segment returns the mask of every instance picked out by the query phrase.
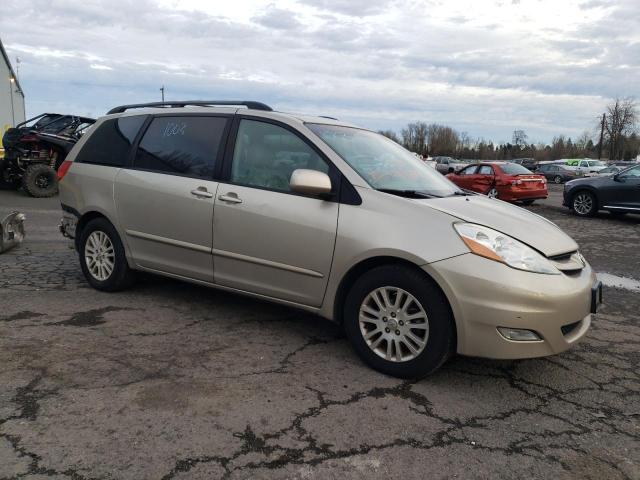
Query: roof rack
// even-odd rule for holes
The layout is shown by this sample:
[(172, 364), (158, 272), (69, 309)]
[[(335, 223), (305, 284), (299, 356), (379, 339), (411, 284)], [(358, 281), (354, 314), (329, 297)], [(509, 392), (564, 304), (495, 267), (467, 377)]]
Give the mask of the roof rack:
[(176, 108), (188, 106), (244, 106), (249, 109), (268, 111), (272, 111), (272, 108), (263, 103), (254, 101), (222, 101), (214, 100), (212, 101), (177, 101), (157, 102), (123, 105), (115, 107), (108, 111), (107, 114), (123, 113), (127, 110), (139, 108), (151, 108), (155, 107), (162, 108)]

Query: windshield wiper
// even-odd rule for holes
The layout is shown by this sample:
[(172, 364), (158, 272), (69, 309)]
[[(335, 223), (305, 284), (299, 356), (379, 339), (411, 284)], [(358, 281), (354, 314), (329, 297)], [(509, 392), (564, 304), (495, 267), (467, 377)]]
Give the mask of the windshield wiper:
[(430, 194), (422, 191), (414, 190), (410, 190), (382, 188), (379, 188), (375, 190), (382, 192), (396, 195), (408, 198), (441, 198), (441, 196)]

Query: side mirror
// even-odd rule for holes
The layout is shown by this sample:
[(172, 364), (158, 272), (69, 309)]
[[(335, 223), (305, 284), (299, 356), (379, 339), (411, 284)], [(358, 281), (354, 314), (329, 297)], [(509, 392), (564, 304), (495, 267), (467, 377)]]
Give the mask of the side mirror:
[(290, 180), (290, 187), (293, 192), (311, 195), (330, 195), (332, 186), (330, 178), (327, 174), (316, 170), (304, 169), (298, 169), (292, 172)]

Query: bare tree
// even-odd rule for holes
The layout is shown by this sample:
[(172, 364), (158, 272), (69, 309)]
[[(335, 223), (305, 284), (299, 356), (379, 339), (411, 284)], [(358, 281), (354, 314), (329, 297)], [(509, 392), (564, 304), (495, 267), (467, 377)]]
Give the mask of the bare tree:
[(416, 153), (423, 154), (427, 154), (427, 144), (426, 140), (427, 134), (427, 125), (423, 122), (415, 122), (413, 123), (409, 123), (406, 128), (402, 129), (401, 133), (402, 137), (402, 143), (407, 149)]
[(426, 126), (429, 151), (431, 155), (455, 155), (459, 142), (459, 133), (454, 129), (447, 126), (436, 124), (431, 124)]
[(379, 130), (378, 133), (394, 141), (395, 142), (400, 144), (401, 142), (398, 136), (395, 131), (391, 130)]
[(635, 102), (632, 98), (627, 98), (622, 100), (618, 99), (607, 107), (607, 111), (605, 115), (604, 130), (605, 128), (605, 137), (609, 147), (609, 159), (622, 159), (624, 151), (624, 138), (636, 132), (638, 112)]
[(512, 141), (515, 146), (519, 148), (526, 146), (528, 137), (524, 130), (514, 130), (513, 133)]
[(587, 150), (589, 147), (590, 142), (592, 145), (592, 137), (591, 133), (587, 130), (585, 130), (575, 141), (575, 146), (580, 150)]

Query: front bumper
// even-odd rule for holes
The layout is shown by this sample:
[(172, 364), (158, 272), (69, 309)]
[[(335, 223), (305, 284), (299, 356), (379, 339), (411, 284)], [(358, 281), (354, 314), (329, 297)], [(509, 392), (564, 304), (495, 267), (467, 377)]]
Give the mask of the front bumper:
[[(471, 254), (465, 254), (422, 267), (440, 284), (448, 298), (455, 316), (458, 336), (457, 352), (464, 355), (501, 359), (531, 358), (556, 354), (566, 350), (583, 338), (589, 328), (592, 318), (592, 288), (596, 283), (595, 275), (589, 265), (577, 273), (555, 275), (535, 274), (514, 269), (500, 263)], [(506, 339), (498, 332), (497, 327), (532, 330), (540, 337), (540, 341), (515, 341)]]
[(0, 221), (0, 253), (1, 253), (17, 246), (24, 240), (25, 234), (24, 222), (25, 220), (25, 215), (18, 212), (13, 212)]

